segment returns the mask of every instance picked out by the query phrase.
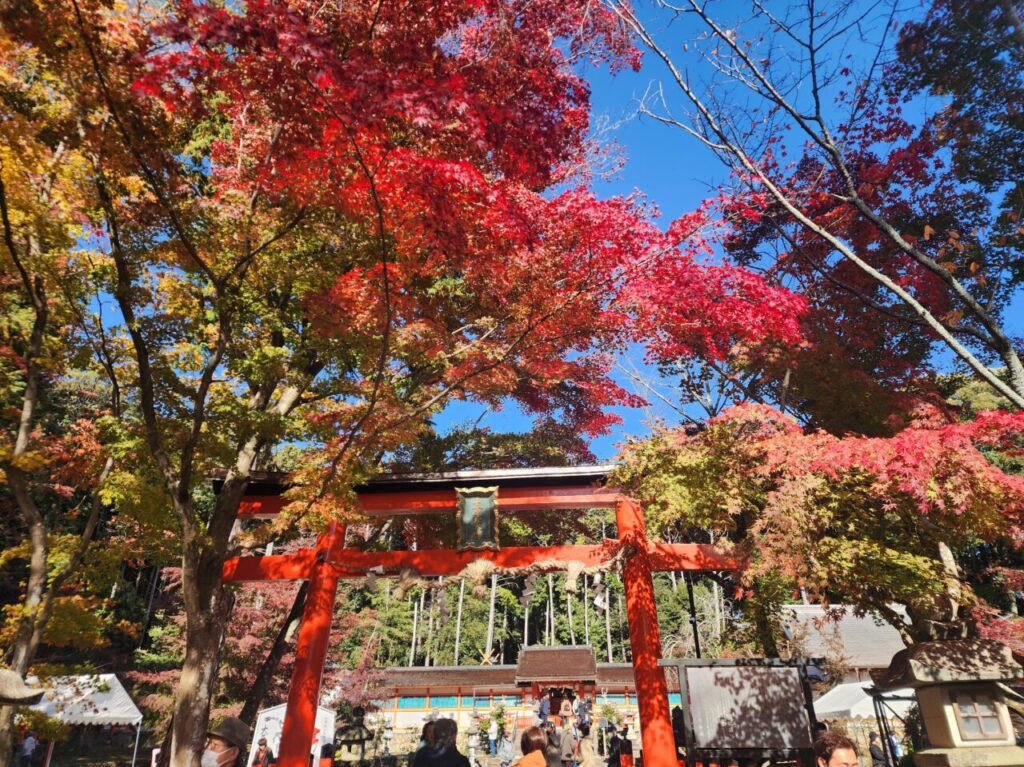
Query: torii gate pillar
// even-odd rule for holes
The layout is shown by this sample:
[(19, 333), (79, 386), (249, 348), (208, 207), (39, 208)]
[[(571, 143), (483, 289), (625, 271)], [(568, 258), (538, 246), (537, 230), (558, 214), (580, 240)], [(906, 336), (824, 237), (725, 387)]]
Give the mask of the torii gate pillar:
[(289, 689), (287, 714), (283, 722), (278, 763), (279, 767), (308, 767), (323, 673), (337, 588), (340, 576), (338, 571), (331, 563), (333, 553), (344, 546), (346, 527), (332, 524), (327, 533), (320, 538), (309, 579), (309, 585), (296, 645), (296, 657)]
[(623, 577), (635, 682), (643, 746), (645, 767), (677, 767), (678, 763), (669, 707), (667, 687), (663, 669), (657, 664), (661, 654), (661, 646), (649, 549), (642, 512), (638, 504), (631, 499), (623, 498), (616, 503), (616, 519), (619, 538), (628, 549), (624, 559)]

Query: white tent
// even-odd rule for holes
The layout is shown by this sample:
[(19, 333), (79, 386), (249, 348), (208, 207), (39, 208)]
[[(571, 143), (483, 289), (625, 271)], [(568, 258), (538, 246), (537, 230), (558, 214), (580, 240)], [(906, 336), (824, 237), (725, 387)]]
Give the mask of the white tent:
[(55, 677), (50, 679), (42, 700), (31, 708), (71, 725), (132, 725), (137, 730), (132, 763), (134, 767), (139, 741), (143, 716), (115, 674), (98, 674), (94, 675)]
[[(819, 721), (838, 719), (875, 717), (875, 711), (872, 696), (866, 691), (873, 686), (871, 682), (854, 682), (840, 684), (830, 690), (814, 702), (815, 715)], [(905, 717), (915, 704), (914, 691), (908, 688), (885, 692), (883, 696), (888, 710), (900, 717)]]

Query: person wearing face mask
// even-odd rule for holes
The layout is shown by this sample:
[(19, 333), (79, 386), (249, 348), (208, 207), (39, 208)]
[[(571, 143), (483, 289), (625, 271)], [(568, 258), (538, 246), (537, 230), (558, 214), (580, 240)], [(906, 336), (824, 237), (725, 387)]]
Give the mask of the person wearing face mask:
[(208, 730), (206, 746), (201, 759), (201, 767), (236, 767), (241, 764), (241, 756), (247, 745), (251, 736), (249, 727), (237, 717), (227, 717), (216, 727)]

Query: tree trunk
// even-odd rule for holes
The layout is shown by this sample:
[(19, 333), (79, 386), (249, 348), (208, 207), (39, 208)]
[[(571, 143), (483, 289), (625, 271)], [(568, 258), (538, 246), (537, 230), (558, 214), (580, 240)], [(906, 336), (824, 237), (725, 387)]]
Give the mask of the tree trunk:
[(626, 645), (623, 628), (624, 621), (622, 595), (619, 593), (616, 594), (617, 612), (618, 619), (617, 624), (617, 631), (619, 643), (622, 650), (623, 658), (623, 662), (627, 662), (626, 651)]
[(436, 592), (431, 592), (430, 602), (428, 616), (428, 625), (426, 638), (424, 644), (424, 666), (430, 666), (434, 627), (435, 599)]
[(589, 600), (588, 577), (584, 572), (583, 577), (583, 585), (584, 625), (585, 644), (589, 646), (591, 644), (589, 618)]
[(503, 611), (503, 624), (502, 639), (499, 645), (500, 647), (500, 654), (499, 663), (503, 665), (505, 661), (505, 647), (507, 634), (508, 620), (508, 612), (506, 607)]
[(571, 592), (566, 591), (567, 615), (571, 646), (576, 644), (575, 632), (573, 624), (573, 610), (572, 608), (573, 596)]
[(171, 746), (171, 767), (200, 767), (200, 757), (205, 745), (210, 709), (214, 698), (222, 638), (228, 615), (229, 599), (222, 580), (223, 556), (218, 556), (208, 544), (199, 544), (194, 537), (184, 542), (182, 590), (187, 615), (185, 657), (178, 683), (173, 711), (174, 722)]
[(611, 603), (610, 583), (606, 588), (608, 595), (607, 602), (604, 610), (605, 616), (606, 639), (608, 663), (614, 663), (610, 616), (611, 608)]
[(265, 697), (271, 681), (289, 644), (288, 638), (290, 625), (301, 618), (308, 590), (308, 580), (300, 585), (288, 614), (282, 623), (269, 652), (263, 663), (252, 687), (247, 695), (239, 718), (252, 727)]
[(465, 580), (463, 577), (460, 581), (459, 597), (457, 611), (457, 617), (455, 635), (454, 660), (454, 665), (459, 665), (461, 638), (461, 633), (465, 588)]
[(412, 634), (407, 666), (412, 667), (414, 663), (417, 638), (417, 628), (419, 609), (419, 604), (418, 600), (412, 600), (414, 609), (413, 616)]
[(524, 607), (523, 628), (523, 646), (526, 647), (530, 646), (529, 637), (529, 625), (530, 605), (526, 604)]
[(553, 592), (553, 577), (551, 573), (547, 574), (548, 594), (547, 620), (548, 624), (548, 640), (547, 644), (550, 646), (554, 645), (557, 641), (555, 633), (554, 599)]
[(722, 632), (722, 616), (723, 612), (721, 602), (721, 594), (719, 585), (716, 581), (712, 581), (712, 593), (714, 605), (714, 631), (713, 633), (716, 643), (721, 636)]
[(484, 655), (484, 662), (491, 663), (493, 650), (496, 598), (498, 578), (497, 573), (492, 573), (491, 578), (490, 600), (486, 644)]

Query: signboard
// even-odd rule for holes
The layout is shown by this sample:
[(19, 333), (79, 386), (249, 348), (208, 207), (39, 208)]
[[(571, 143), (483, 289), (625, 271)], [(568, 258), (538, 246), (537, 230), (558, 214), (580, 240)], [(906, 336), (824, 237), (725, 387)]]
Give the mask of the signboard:
[[(268, 746), (276, 757), (280, 751), (280, 742), (287, 703), (261, 710), (253, 728), (253, 737), (249, 751), (250, 759), (256, 748), (260, 738), (266, 738)], [(335, 714), (333, 710), (318, 706), (316, 715), (313, 738), (309, 748), (315, 764), (319, 763), (322, 746), (333, 743), (335, 728)]]
[(498, 486), (490, 487), (456, 488), (457, 502), (458, 540), (457, 547), (459, 551), (468, 550), (498, 549), (497, 506)]
[(735, 749), (754, 748), (770, 750), (806, 749), (811, 747), (810, 725), (804, 699), (800, 669), (789, 667), (719, 667), (715, 668), (687, 668), (685, 678), (692, 706), (693, 731), (696, 748)]
[(674, 734), (684, 736), (678, 746), (686, 747), (685, 760), (688, 767), (711, 763), (723, 764), (729, 761), (798, 760), (805, 764), (813, 763), (812, 735), (815, 724), (810, 686), (807, 676), (808, 665), (821, 662), (810, 659), (752, 659), (660, 659), (659, 666), (674, 668), (678, 674), (681, 716), (673, 719)]

